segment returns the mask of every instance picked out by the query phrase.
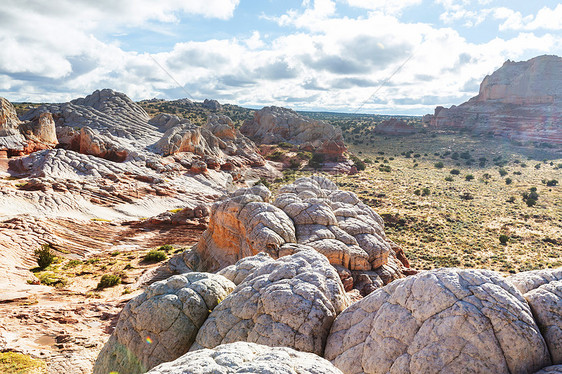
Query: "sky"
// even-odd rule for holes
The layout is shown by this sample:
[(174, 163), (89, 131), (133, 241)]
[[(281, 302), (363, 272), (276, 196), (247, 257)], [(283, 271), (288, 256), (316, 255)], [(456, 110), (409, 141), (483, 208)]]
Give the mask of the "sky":
[(300, 110), (360, 113), (421, 115), (433, 112), (435, 107), (457, 105), (478, 94), (479, 83), (507, 60), (521, 61), (545, 54), (562, 56), (562, 3), (558, 1), (501, 0), (117, 0), (1, 0), (0, 8), (0, 95), (14, 102), (63, 102), (90, 94), (97, 89), (108, 88), (125, 93), (134, 100), (157, 98), (172, 100), (186, 97), (200, 102), (206, 98), (253, 108), (274, 105)]

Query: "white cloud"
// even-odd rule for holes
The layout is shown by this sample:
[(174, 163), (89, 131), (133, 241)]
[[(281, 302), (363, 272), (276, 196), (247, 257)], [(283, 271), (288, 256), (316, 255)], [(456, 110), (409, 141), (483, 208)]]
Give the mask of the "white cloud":
[[(452, 28), (420, 23), (405, 23), (400, 20), (398, 8), (380, 10), (379, 1), (339, 0), (370, 11), (357, 18), (344, 17), (338, 14), (337, 2), (329, 0), (303, 1), (301, 6), (274, 20), (286, 30), (285, 34), (268, 37), (255, 29), (250, 36), (178, 42), (170, 50), (152, 55), (195, 99), (215, 98), (221, 101), (255, 106), (274, 105), (353, 111), (364, 101), (405, 61), (412, 56), (400, 71), (364, 106), (364, 110), (391, 110), (395, 112), (431, 112), (436, 105), (457, 104), (477, 94), (478, 83), (508, 58), (515, 60), (534, 51), (538, 54), (561, 49), (560, 37), (548, 34), (537, 36), (530, 33), (522, 33), (508, 40), (497, 38), (482, 44), (470, 43)], [(0, 7), (0, 49), (0, 88), (13, 99), (37, 101), (64, 101), (107, 87), (124, 92), (134, 99), (157, 97), (169, 98), (186, 97), (185, 92), (145, 53), (127, 52), (104, 36), (128, 30), (136, 23), (144, 28), (160, 24), (156, 20), (175, 23), (180, 12), (191, 12), (206, 16), (229, 17), (237, 4), (238, 0), (169, 1), (151, 13), (152, 2), (139, 0), (130, 14), (116, 15), (130, 0), (117, 3), (109, 0), (95, 3), (84, 1), (78, 5), (73, 2), (52, 2), (53, 8), (29, 7), (25, 12), (19, 2), (13, 2), (11, 7)], [(461, 11), (467, 2), (438, 0), (451, 11)], [(515, 14), (500, 8), (493, 16), (506, 20)], [(526, 25), (540, 18), (538, 13), (532, 20), (521, 19), (521, 23)], [(409, 0), (403, 4), (415, 5), (418, 0)], [(550, 19), (550, 13), (543, 13), (542, 19)]]
[(541, 8), (536, 15), (529, 15), (524, 17), (520, 12), (505, 8), (497, 8), (494, 13), (495, 19), (505, 20), (499, 27), (500, 30), (527, 30), (527, 31), (540, 29), (555, 30), (562, 30), (562, 4), (559, 4), (553, 9), (546, 7)]
[(399, 14), (405, 9), (414, 6), (422, 4), (422, 0), (404, 0), (398, 1), (376, 0), (344, 0), (347, 4), (351, 6), (370, 10), (375, 11), (380, 11), (386, 14), (394, 15)]

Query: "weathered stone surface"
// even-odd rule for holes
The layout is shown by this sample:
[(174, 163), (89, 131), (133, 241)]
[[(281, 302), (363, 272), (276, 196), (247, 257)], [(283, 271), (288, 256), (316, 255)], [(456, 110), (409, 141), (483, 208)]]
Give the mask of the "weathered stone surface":
[(223, 276), (230, 280), (237, 285), (244, 281), (244, 280), (258, 268), (264, 265), (276, 261), (266, 253), (262, 252), (254, 256), (246, 257), (238, 261), (233, 265), (228, 266), (217, 273)]
[(161, 363), (174, 360), (188, 351), (199, 329), (211, 311), (234, 289), (235, 285), (221, 275), (202, 273), (188, 273), (171, 277), (166, 280), (157, 282), (148, 287), (144, 293), (129, 302), (122, 311), (115, 331), (98, 356), (94, 369), (94, 374), (106, 374), (114, 371), (122, 374), (143, 372)]
[(556, 269), (545, 269), (522, 272), (512, 275), (507, 278), (520, 292), (524, 294), (545, 284), (555, 281), (562, 280), (562, 268), (558, 268)]
[(562, 364), (562, 280), (550, 282), (530, 291), (524, 295), (530, 306), (536, 321), (541, 331), (549, 349), (553, 364)]
[(38, 118), (30, 122), (23, 123), (20, 127), (20, 130), (28, 140), (36, 141), (36, 142), (45, 144), (50, 146), (54, 146), (58, 144), (58, 141), (55, 127), (55, 123), (51, 113), (45, 112), (47, 113), (41, 113)]
[(500, 373), (529, 373), (551, 364), (548, 350), (524, 298), (517, 289), (497, 273), (481, 270), (438, 269), (396, 281), (374, 292), (345, 310), (334, 322), (327, 343), (324, 357), (330, 360), (344, 373), (389, 373), (481, 372)]
[(17, 115), (17, 113), (14, 107), (6, 98), (0, 97), (0, 131), (0, 135), (3, 135), (1, 131), (8, 129), (12, 129), (17, 130), (21, 123)]
[(395, 136), (408, 135), (415, 134), (417, 131), (414, 125), (409, 124), (402, 120), (399, 120), (395, 118), (393, 118), (384, 121), (377, 125), (373, 131), (375, 134)]
[(536, 372), (535, 374), (562, 374), (562, 365), (555, 365), (547, 367), (546, 367)]
[(290, 348), (282, 347), (272, 347), (246, 342), (237, 342), (218, 346), (214, 349), (202, 349), (194, 352), (190, 352), (172, 362), (162, 364), (151, 370), (149, 374), (175, 374), (179, 373), (204, 374), (257, 373), (280, 374), (342, 374), (339, 370), (328, 361), (314, 354), (296, 351)]
[(383, 222), (380, 216), (359, 200), (355, 193), (338, 190), (336, 185), (327, 178), (315, 176), (296, 180), (293, 184), (281, 187), (274, 202), (270, 204), (271, 194), (267, 188), (260, 186), (237, 190), (228, 198), (213, 205), (208, 228), (192, 252), (185, 254), (185, 261), (192, 263), (194, 254), (198, 254), (198, 269), (205, 271), (218, 271), (244, 258), (264, 251), (274, 259), (291, 252), (287, 244), (295, 243), (309, 246), (326, 256), (332, 265), (339, 265), (353, 271), (353, 279), (361, 278), (361, 294), (367, 294), (372, 290), (403, 276), (402, 270), (408, 263), (400, 249), (385, 236)]
[(489, 76), (485, 77), (480, 86), (479, 94), (463, 104), (449, 108), (437, 107), (434, 115), (430, 122), (430, 126), (440, 129), (467, 129), (476, 133), (497, 135), (524, 142), (532, 141), (562, 144), (562, 88), (562, 57), (544, 55), (522, 62), (506, 61), (502, 67)]
[(340, 130), (325, 122), (313, 120), (298, 114), (292, 110), (278, 107), (265, 107), (255, 113), (253, 120), (247, 120), (242, 126), (240, 131), (251, 139), (258, 143), (265, 144), (276, 144), (282, 142), (288, 142), (299, 146), (305, 150), (317, 152), (325, 155), (326, 160), (337, 160), (343, 158), (343, 154), (346, 150)]
[(284, 257), (259, 267), (242, 282), (210, 315), (201, 328), (192, 349), (213, 348), (219, 345), (239, 341), (253, 342), (273, 346), (283, 346), (322, 355), (327, 335), (331, 325), (337, 314), (346, 308), (350, 303), (337, 273), (324, 256), (311, 249), (306, 249), (292, 255)]

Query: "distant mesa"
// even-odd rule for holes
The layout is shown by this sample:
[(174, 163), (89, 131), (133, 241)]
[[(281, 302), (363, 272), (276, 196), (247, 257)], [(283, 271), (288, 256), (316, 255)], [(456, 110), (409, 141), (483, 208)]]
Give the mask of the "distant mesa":
[(431, 127), (438, 129), (445, 129), (468, 130), (478, 134), (488, 134), (505, 137), (516, 141), (527, 142), (542, 142), (562, 145), (562, 57), (550, 55), (544, 55), (522, 62), (506, 61), (503, 66), (491, 75), (485, 77), (480, 86), (479, 94), (463, 104), (449, 108), (437, 107), (433, 116), (425, 119), (429, 121)]
[(395, 118), (391, 118), (391, 119), (383, 121), (382, 123), (377, 125), (373, 131), (375, 134), (395, 136), (398, 136), (416, 134), (417, 130), (414, 125), (408, 123), (404, 121)]
[(299, 146), (300, 149), (317, 153), (324, 155), (324, 160), (329, 161), (342, 161), (345, 159), (343, 155), (346, 149), (341, 131), (328, 123), (311, 119), (303, 116), (290, 109), (272, 106), (256, 111), (253, 119), (245, 121), (240, 130), (245, 135), (258, 144), (277, 144), (283, 142), (287, 142)]

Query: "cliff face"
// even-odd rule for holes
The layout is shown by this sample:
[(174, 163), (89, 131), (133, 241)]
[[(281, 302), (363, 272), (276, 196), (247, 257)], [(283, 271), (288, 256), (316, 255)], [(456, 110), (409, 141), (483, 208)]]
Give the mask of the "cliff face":
[(526, 141), (544, 142), (562, 144), (562, 57), (544, 55), (522, 62), (505, 62), (503, 66), (491, 75), (485, 77), (480, 86), (479, 94), (465, 103), (449, 108), (437, 107), (430, 123), (432, 127), (442, 129), (467, 129), (477, 133), (489, 133), (515, 140)]

